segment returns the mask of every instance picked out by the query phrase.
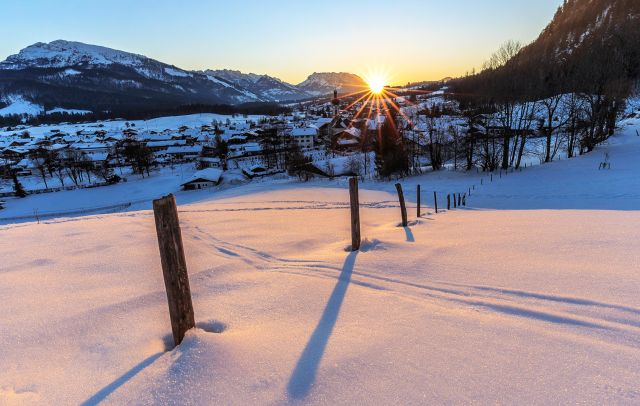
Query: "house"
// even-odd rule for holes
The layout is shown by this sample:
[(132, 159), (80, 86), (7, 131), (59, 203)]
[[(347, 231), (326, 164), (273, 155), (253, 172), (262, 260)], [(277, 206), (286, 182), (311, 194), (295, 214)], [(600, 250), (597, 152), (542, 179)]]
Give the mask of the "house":
[(202, 146), (171, 146), (166, 149), (163, 153), (171, 157), (175, 160), (193, 160), (197, 158), (201, 154)]
[(109, 152), (110, 148), (110, 145), (105, 143), (95, 142), (86, 143), (84, 142), (79, 142), (72, 144), (72, 148), (86, 153), (103, 152)]
[(314, 140), (317, 135), (317, 130), (314, 128), (294, 128), (291, 132), (291, 136), (301, 149), (310, 149), (314, 147)]
[(162, 151), (174, 146), (187, 146), (187, 140), (165, 140), (161, 141), (147, 141), (146, 146), (154, 152)]
[(353, 167), (354, 157), (337, 157), (324, 160), (316, 161), (308, 163), (302, 170), (306, 172), (308, 177), (318, 176), (327, 178), (340, 177), (345, 177), (358, 176)]
[(194, 190), (208, 188), (218, 185), (221, 181), (223, 172), (221, 169), (215, 168), (208, 168), (196, 172), (189, 181), (186, 182), (181, 185), (184, 190)]
[(203, 169), (208, 168), (222, 168), (223, 166), (222, 160), (218, 157), (210, 157), (202, 156), (198, 158), (198, 167)]
[(262, 153), (262, 147), (257, 143), (244, 143), (246, 144), (229, 145), (229, 157), (237, 157), (255, 155)]
[(103, 165), (104, 163), (109, 161), (109, 153), (105, 152), (89, 152), (84, 155), (85, 159), (93, 164), (94, 166), (99, 165)]
[(4, 150), (0, 151), (0, 158), (2, 158), (6, 160), (11, 160), (16, 161), (22, 159), (27, 154), (28, 150), (21, 148), (9, 147), (11, 148), (5, 148)]
[(274, 169), (268, 169), (263, 165), (257, 164), (247, 168), (242, 168), (242, 172), (247, 178), (252, 179), (258, 177), (266, 176), (283, 172), (282, 170)]
[(361, 132), (357, 129), (352, 127), (345, 130), (339, 132), (334, 135), (333, 140), (332, 146), (334, 150), (338, 151), (347, 152), (354, 152), (360, 150)]

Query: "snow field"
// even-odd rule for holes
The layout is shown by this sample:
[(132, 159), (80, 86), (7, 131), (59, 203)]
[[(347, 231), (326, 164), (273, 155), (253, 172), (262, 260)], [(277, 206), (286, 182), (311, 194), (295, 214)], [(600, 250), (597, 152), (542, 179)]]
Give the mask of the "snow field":
[[(354, 254), (344, 249), (351, 244), (347, 183), (262, 182), (212, 193), (178, 194), (180, 217), (197, 325), (178, 348), (168, 351), (171, 333), (152, 213), (146, 210), (0, 226), (0, 394), (0, 404), (383, 404), (499, 403), (504, 404), (636, 404), (640, 398), (640, 301), (639, 178), (635, 169), (640, 143), (631, 125), (593, 154), (517, 173), (477, 188), (465, 208), (435, 215), (428, 207), (416, 222), (414, 208), (409, 209), (411, 228), (398, 227), (400, 215), (393, 183), (367, 182), (360, 185), (363, 250)], [(415, 183), (421, 182), (427, 204), (434, 189), (443, 194), (463, 191), (471, 183), (478, 185), (476, 175), (441, 173), (403, 181), (408, 201), (414, 202)], [(597, 164), (606, 150), (611, 156), (612, 170), (597, 171)]]

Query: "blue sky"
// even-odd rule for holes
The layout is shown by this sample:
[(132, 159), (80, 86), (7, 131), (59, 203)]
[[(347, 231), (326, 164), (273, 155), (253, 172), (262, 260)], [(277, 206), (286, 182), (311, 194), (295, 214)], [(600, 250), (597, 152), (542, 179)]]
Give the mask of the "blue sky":
[(0, 26), (0, 60), (33, 43), (62, 39), (102, 45), (141, 54), (187, 69), (226, 68), (274, 75), (296, 84), (315, 71), (347, 71), (363, 75), (372, 72), (383, 72), (395, 83), (455, 76), (480, 65), (500, 44), (509, 39), (527, 42), (533, 41), (550, 20), (562, 0), (398, 0), (392, 1), (366, 0), (243, 0), (221, 1), (189, 0), (101, 0), (0, 0), (2, 19)]

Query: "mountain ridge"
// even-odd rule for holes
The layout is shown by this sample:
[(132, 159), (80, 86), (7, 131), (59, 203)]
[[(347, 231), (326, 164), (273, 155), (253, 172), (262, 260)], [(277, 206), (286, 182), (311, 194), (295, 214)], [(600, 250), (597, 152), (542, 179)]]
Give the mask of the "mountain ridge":
[(246, 103), (287, 102), (298, 101), (331, 94), (334, 89), (347, 91), (365, 83), (358, 75), (346, 73), (314, 73), (299, 85), (293, 85), (275, 77), (225, 69), (197, 71), (184, 69), (138, 54), (75, 41), (56, 40), (48, 43), (40, 42), (28, 46), (0, 62), (0, 105), (18, 97), (42, 106), (44, 110), (55, 108), (85, 109), (93, 111), (142, 109), (154, 106), (164, 108), (190, 104), (223, 104), (236, 105)]

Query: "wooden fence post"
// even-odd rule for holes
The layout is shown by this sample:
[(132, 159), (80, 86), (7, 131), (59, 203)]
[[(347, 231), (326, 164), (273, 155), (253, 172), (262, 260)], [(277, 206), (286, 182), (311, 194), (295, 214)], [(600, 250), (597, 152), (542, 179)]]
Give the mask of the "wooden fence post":
[(450, 196), (448, 193), (447, 198), (447, 210), (450, 210)]
[(407, 214), (405, 202), (403, 194), (402, 187), (400, 183), (397, 183), (395, 186), (397, 190), (399, 200), (401, 209), (402, 223), (402, 227), (407, 227), (408, 222), (407, 219)]
[(456, 194), (454, 193), (452, 194), (453, 200), (452, 198), (453, 202), (453, 207), (454, 209), (457, 208), (457, 201)]
[(458, 199), (457, 206), (460, 207), (461, 205), (461, 195), (462, 194), (458, 193)]
[(462, 197), (462, 204), (465, 208), (466, 206), (466, 196), (468, 195), (464, 194)]
[(174, 343), (177, 347), (182, 341), (186, 331), (195, 326), (194, 315), (183, 245), (176, 204), (174, 195), (170, 195), (153, 201), (154, 214), (161, 261), (167, 296)]
[(359, 250), (361, 242), (360, 226), (359, 207), (359, 200), (358, 181), (356, 177), (349, 178), (350, 203), (351, 209), (351, 225), (352, 247), (352, 251), (356, 251)]
[(438, 211), (438, 205), (437, 196), (437, 192), (434, 191), (434, 202), (435, 212), (437, 215)]
[(421, 187), (419, 183), (417, 186), (417, 218), (420, 218), (421, 216)]

